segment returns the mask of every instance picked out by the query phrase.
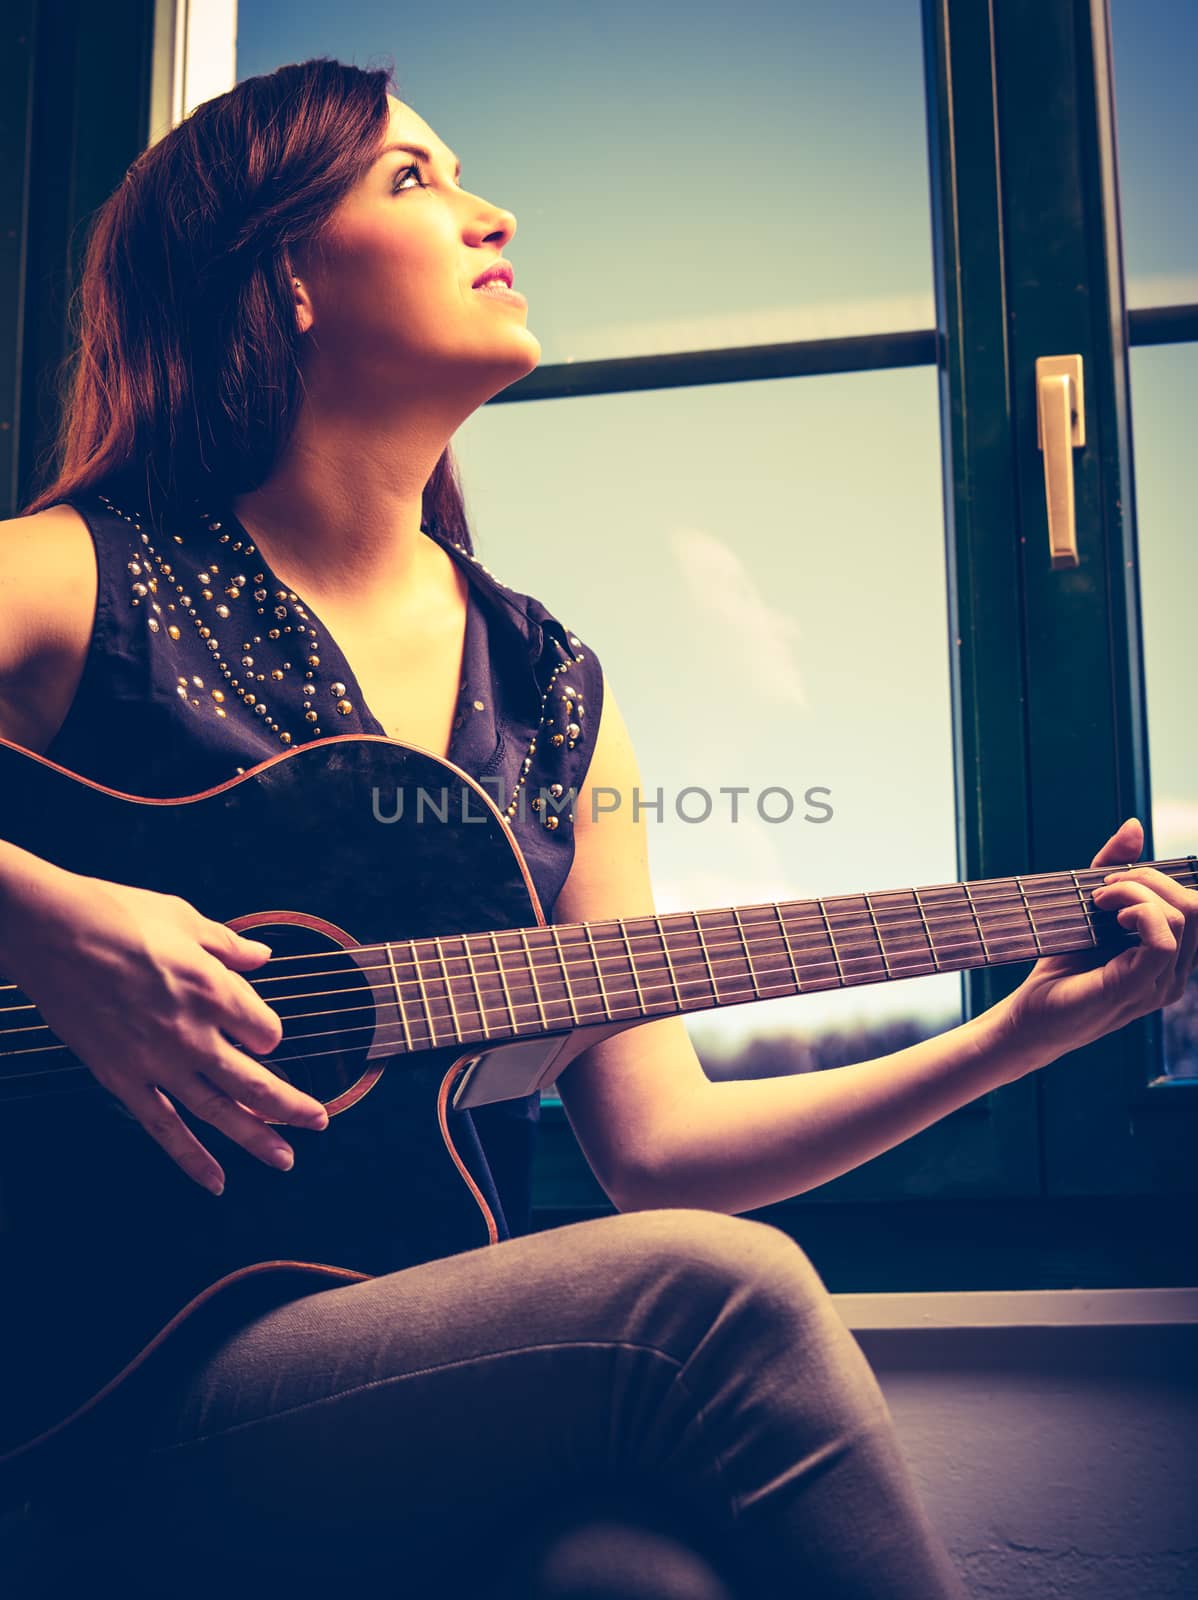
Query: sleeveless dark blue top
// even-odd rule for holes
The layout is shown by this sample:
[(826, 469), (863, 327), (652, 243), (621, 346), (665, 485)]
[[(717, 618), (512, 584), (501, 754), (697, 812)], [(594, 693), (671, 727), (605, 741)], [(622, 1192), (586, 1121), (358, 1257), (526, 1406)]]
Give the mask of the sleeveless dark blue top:
[[(169, 798), (197, 794), (295, 746), (337, 733), (386, 734), (363, 699), (350, 661), (309, 606), (269, 565), (229, 508), (210, 505), (158, 529), (134, 506), (97, 491), (65, 500), (86, 520), (98, 564), (98, 595), (92, 637), (74, 700), (45, 757), (82, 777), (136, 797)], [(603, 707), (603, 673), (593, 653), (536, 599), (509, 589), (463, 549), (430, 533), (467, 575), (468, 600), (462, 680), (448, 757), (494, 797), (526, 861), (543, 913), (549, 919), (574, 858), (573, 807), (535, 810), (527, 795), (582, 789)], [(9, 1378), (0, 1400), (0, 1454), (74, 1411), (135, 1352), (124, 1347), (124, 1324), (134, 1326), (136, 1288), (111, 1293), (107, 1256), (92, 1253), (84, 1229), (81, 1261), (67, 1232), (56, 1250), (27, 1261), (16, 1238), (17, 1285), (35, 1304), (30, 1318), (0, 1319), (0, 1363)], [(474, 1127), (489, 1170), (493, 1212), (500, 1238), (528, 1231), (538, 1094), (460, 1113)], [(87, 1118), (66, 1124), (66, 1109), (56, 1113), (64, 1144), (47, 1157), (38, 1144), (2, 1152), (16, 1182), (39, 1194), (63, 1162), (63, 1208), (86, 1198), (86, 1186), (70, 1190), (70, 1174), (82, 1170), (121, 1189), (122, 1173), (96, 1173), (96, 1147)], [(96, 1448), (124, 1437), (126, 1406), (143, 1404), (125, 1388), (101, 1417)], [(146, 1286), (154, 1305), (156, 1249), (190, 1249), (187, 1236), (162, 1241), (153, 1216), (145, 1223)], [(161, 1225), (170, 1232), (173, 1213), (166, 1209)]]
[[(310, 607), (274, 572), (228, 506), (203, 508), (159, 531), (134, 507), (95, 492), (66, 500), (83, 517), (93, 537), (98, 567), (97, 609), (88, 657), (71, 709), (44, 756), (85, 778), (134, 795), (162, 798), (202, 792), (285, 750), (334, 733), (386, 733), (361, 695), (350, 661)], [(462, 679), (447, 759), (479, 781), (504, 813), (528, 865), (543, 912), (549, 920), (574, 855), (572, 811), (536, 812), (520, 792), (582, 790), (602, 709), (603, 675), (596, 656), (535, 598), (511, 590), (463, 548), (426, 530), (465, 572), (469, 585)], [(530, 1182), (540, 1095), (477, 1108), (471, 1112), (502, 1203), (501, 1237), (529, 1230)]]

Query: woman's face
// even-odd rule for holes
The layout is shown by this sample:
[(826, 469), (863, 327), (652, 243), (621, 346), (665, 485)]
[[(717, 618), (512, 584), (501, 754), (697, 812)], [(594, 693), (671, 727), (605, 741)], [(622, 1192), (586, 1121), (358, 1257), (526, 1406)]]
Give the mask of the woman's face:
[(526, 306), (473, 288), (474, 280), (503, 254), (516, 229), (515, 216), (458, 185), (453, 155), (416, 111), (390, 96), (391, 121), (383, 146), (418, 145), (431, 157), (386, 147), (354, 191), (343, 200), (314, 248), (293, 261), (312, 315), (300, 310), (308, 361), (315, 354), (325, 383), (336, 380), (349, 398), (381, 399), (409, 391), (430, 400), (440, 393), (477, 404), (535, 367), (542, 349), (528, 327)]

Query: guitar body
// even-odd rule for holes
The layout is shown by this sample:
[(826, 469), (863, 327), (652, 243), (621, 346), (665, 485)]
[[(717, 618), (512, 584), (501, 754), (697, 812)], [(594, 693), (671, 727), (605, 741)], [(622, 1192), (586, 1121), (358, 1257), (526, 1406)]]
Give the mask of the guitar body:
[[(4, 1418), (0, 1438), (0, 1476), (77, 1445), (126, 1385), (144, 1382), (169, 1346), (256, 1307), (486, 1244), (507, 1229), (470, 1112), (437, 1105), (447, 1076), (466, 1055), (460, 1043), (397, 1057), (395, 1014), (372, 976), (382, 957), (354, 958), (353, 945), (544, 923), (526, 865), (497, 807), (469, 776), (419, 750), (376, 736), (344, 736), (300, 747), (200, 796), (155, 801), (117, 795), (0, 741), (0, 836), (72, 871), (184, 897), (204, 914), (268, 942), (279, 970), (303, 970), (303, 957), (319, 953), (321, 979), (307, 988), (340, 996), (319, 1050), (288, 1053), (288, 1010), (310, 1017), (325, 1002), (308, 994), (277, 1006), (286, 1026), (283, 1046), (264, 1061), (329, 1107), (327, 1130), (284, 1129), (297, 1154), (291, 1172), (274, 1171), (176, 1102), (182, 1119), (225, 1168), (226, 1191), (216, 1198), (185, 1175), (115, 1098), (85, 1071), (63, 1051), (7, 1055), (0, 1070), (0, 1180), (5, 1219)], [(165, 1337), (154, 1337), (196, 1296), (202, 1297)], [(51, 1412), (38, 1397), (49, 1385), (60, 1398)], [(65, 1430), (56, 1425), (82, 1406), (87, 1414)], [(416, 806), (422, 786), (436, 805)], [(346, 989), (361, 997), (344, 1010)]]
[[(0, 1262), (6, 1290), (0, 1324), (0, 1502), (119, 1431), (121, 1411), (173, 1364), (270, 1305), (490, 1243), (509, 1234), (488, 1157), (505, 1151), (511, 1174), (527, 1174), (530, 1127), (520, 1105), (592, 1042), (652, 1017), (799, 993), (1135, 942), (1092, 898), (1100, 868), (880, 893), (545, 926), (532, 879), (507, 823), (483, 788), (458, 768), (384, 736), (340, 735), (286, 752), (203, 794), (162, 801), (110, 792), (0, 739), (0, 836), (81, 875), (181, 896), (210, 918), (266, 940), (273, 956), (246, 977), (283, 1020), (283, 1042), (262, 1062), (325, 1104), (331, 1120), (323, 1132), (286, 1127), (297, 1161), (289, 1173), (270, 1168), (176, 1101), (177, 1112), (224, 1168), (227, 1186), (219, 1198), (194, 1183), (49, 1030), (32, 998), (0, 982)], [(1188, 885), (1198, 881), (1198, 857), (1148, 864)]]

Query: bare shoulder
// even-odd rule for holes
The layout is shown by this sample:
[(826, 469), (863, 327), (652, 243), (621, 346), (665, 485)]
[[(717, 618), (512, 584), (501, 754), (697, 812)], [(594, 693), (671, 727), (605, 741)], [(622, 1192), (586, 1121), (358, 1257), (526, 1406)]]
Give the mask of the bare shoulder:
[(94, 621), (98, 581), (94, 544), (83, 517), (69, 505), (57, 505), (23, 516), (0, 520), (0, 714), (0, 735), (40, 752), (47, 746), (65, 717), (84, 667)]

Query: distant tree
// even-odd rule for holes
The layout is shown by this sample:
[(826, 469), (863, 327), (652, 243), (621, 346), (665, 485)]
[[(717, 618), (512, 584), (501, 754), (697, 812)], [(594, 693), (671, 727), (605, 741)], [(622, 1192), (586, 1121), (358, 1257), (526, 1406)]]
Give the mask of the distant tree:
[(714, 1081), (754, 1079), (817, 1071), (887, 1055), (945, 1031), (954, 1024), (955, 1018), (947, 1017), (938, 1025), (914, 1018), (894, 1019), (873, 1025), (828, 1029), (811, 1036), (795, 1035), (757, 1036), (746, 1042), (734, 1055), (722, 1056), (697, 1048), (706, 1075)]
[[(946, 1017), (938, 1026), (916, 1018), (894, 1019), (871, 1026), (831, 1028), (815, 1034), (759, 1035), (747, 1041), (734, 1054), (726, 1055), (696, 1047), (705, 1072), (712, 1081), (763, 1078), (817, 1071), (887, 1055), (947, 1030), (955, 1024), (955, 1017)], [(1180, 1000), (1163, 1011), (1167, 1070), (1173, 1076), (1198, 1077), (1198, 975), (1196, 971)]]
[(1191, 978), (1180, 1000), (1164, 1011), (1166, 1069), (1171, 1076), (1198, 1077), (1198, 971)]

